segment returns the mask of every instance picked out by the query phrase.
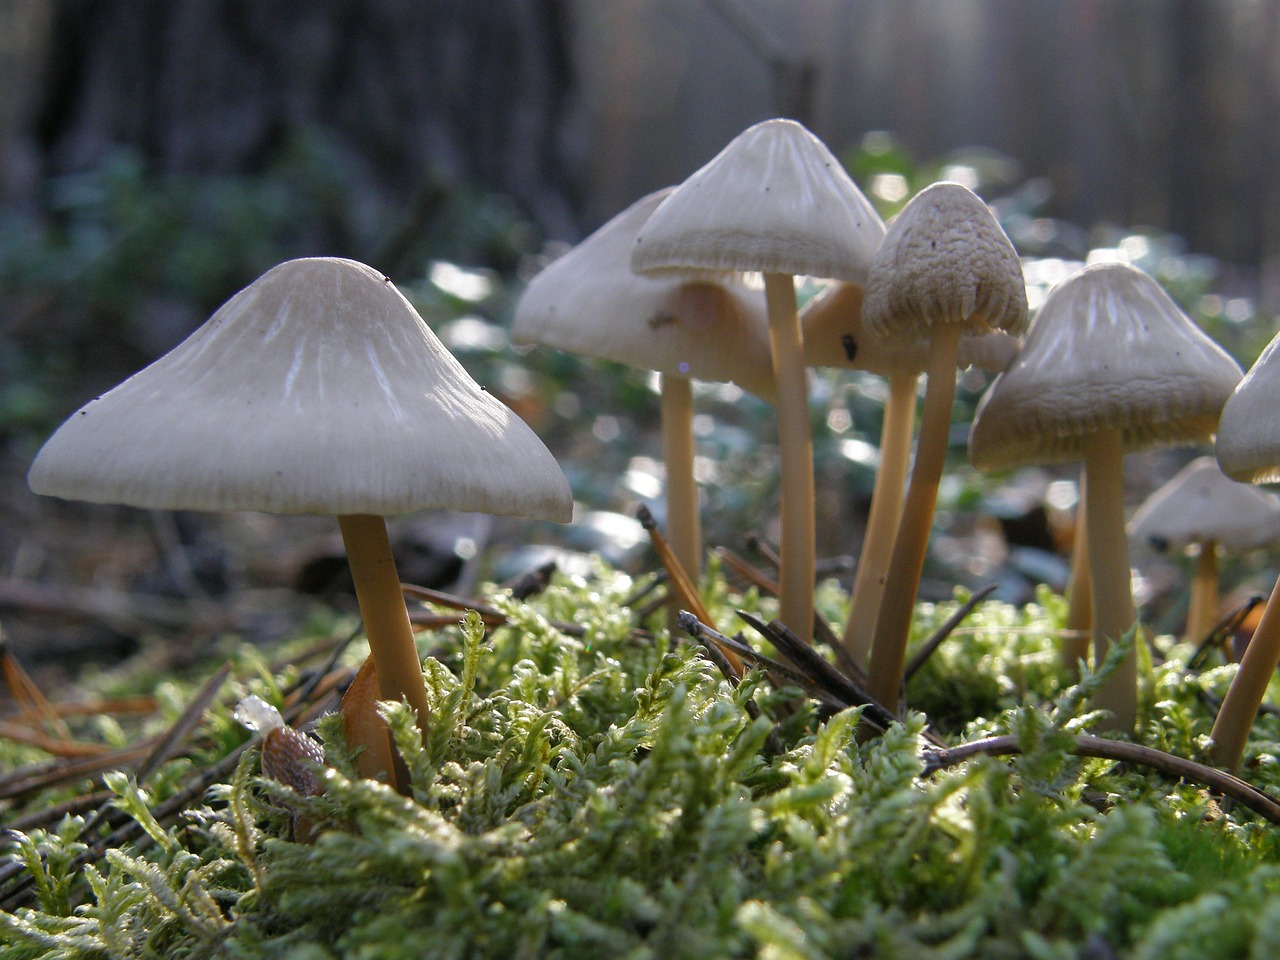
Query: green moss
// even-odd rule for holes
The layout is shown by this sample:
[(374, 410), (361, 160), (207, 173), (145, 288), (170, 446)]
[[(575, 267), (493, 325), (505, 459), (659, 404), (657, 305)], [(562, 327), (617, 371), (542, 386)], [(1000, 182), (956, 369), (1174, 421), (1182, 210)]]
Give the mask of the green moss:
[[(111, 850), (85, 870), (74, 869), (79, 823), (18, 837), (11, 850), (37, 879), (37, 905), (0, 916), (5, 958), (154, 956), (275, 958), (386, 957), (1076, 957), (1089, 946), (1127, 956), (1263, 956), (1280, 941), (1280, 850), (1273, 827), (1219, 804), (1192, 785), (1067, 754), (1065, 731), (1083, 723), (1081, 690), (1061, 690), (1050, 657), (1058, 613), (1049, 605), (1021, 611), (989, 604), (947, 643), (917, 681), (913, 703), (938, 702), (976, 677), (985, 693), (952, 707), (956, 730), (1016, 733), (1026, 752), (923, 776), (921, 713), (879, 738), (860, 743), (856, 708), (824, 718), (754, 675), (734, 690), (688, 645), (635, 633), (622, 601), (634, 587), (628, 577), (603, 569), (589, 581), (560, 579), (531, 603), (498, 600), (512, 622), (487, 634), (475, 618), (434, 638), (440, 657), (426, 664), (432, 731), (424, 741), (405, 708), (390, 706), (387, 715), (413, 781), (410, 798), (358, 777), (335, 718), (320, 723), (328, 761), (322, 795), (304, 798), (257, 773), (254, 751), (177, 824), (162, 825), (150, 816), (151, 794), (122, 776), (109, 778), (121, 811), (143, 824), (146, 842)], [(1152, 705), (1142, 731), (1149, 742), (1193, 752), (1209, 715), (1200, 692), (1220, 679), (1187, 677), (1173, 660), (1146, 669)], [(706, 591), (724, 624), (741, 601), (716, 584)], [(313, 844), (290, 839), (299, 814), (321, 826)], [(217, 742), (231, 748), (229, 720), (221, 711), (208, 722)], [(950, 611), (921, 609), (921, 633)], [(551, 621), (577, 623), (584, 635), (564, 636)], [(761, 704), (765, 716), (752, 720), (746, 701)], [(252, 685), (270, 695), (274, 685), (259, 676)], [(791, 711), (775, 731), (770, 716)]]

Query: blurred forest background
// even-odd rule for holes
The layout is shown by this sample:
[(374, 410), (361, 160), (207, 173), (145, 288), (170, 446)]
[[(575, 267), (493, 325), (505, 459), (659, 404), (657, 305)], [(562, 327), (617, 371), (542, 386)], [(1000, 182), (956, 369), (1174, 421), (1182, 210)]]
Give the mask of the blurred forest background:
[[(182, 0), (0, 0), (0, 612), (68, 611), (70, 593), (40, 594), (42, 581), (121, 588), (128, 601), (84, 594), (85, 609), (127, 634), (172, 614), (168, 607), (138, 607), (138, 588), (217, 597), (244, 571), (187, 524), (137, 526), (120, 512), (41, 503), (25, 489), (24, 469), (47, 432), (81, 403), (176, 344), (234, 292), (283, 258), (340, 254), (373, 264), (396, 280), (478, 378), (514, 404), (567, 460), (587, 441), (616, 447), (613, 477), (570, 473), (579, 496), (607, 508), (622, 475), (637, 498), (654, 489), (635, 458), (650, 449), (632, 433), (657, 420), (643, 376), (592, 387), (585, 366), (565, 358), (516, 357), (502, 336), (513, 299), (546, 250), (577, 240), (645, 192), (682, 180), (749, 124), (775, 115), (800, 119), (838, 154), (886, 213), (935, 175), (961, 176), (994, 204), (1025, 256), (1077, 262), (1095, 247), (1139, 238), (1150, 258), (1246, 366), (1275, 330), (1280, 280), (1280, 1), (1257, 0)], [(705, 494), (725, 526), (740, 530), (770, 491), (744, 414), (720, 405), (701, 434), (715, 446)], [(857, 410), (832, 424), (831, 447), (868, 476)], [(9, 634), (34, 646), (48, 632), (9, 617)], [(829, 492), (819, 507), (846, 517), (854, 494)], [(614, 544), (629, 536), (603, 523)]]

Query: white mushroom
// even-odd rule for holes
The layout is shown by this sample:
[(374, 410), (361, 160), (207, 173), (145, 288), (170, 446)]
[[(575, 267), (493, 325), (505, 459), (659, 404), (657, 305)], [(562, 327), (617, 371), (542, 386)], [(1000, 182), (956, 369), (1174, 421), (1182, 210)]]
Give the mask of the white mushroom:
[(534, 277), (516, 304), (512, 339), (660, 372), (662, 435), (667, 481), (667, 536), (678, 560), (695, 582), (700, 573), (702, 552), (694, 466), (692, 379), (731, 381), (769, 400), (775, 396), (764, 307), (757, 290), (748, 289), (734, 273), (646, 276), (631, 270), (631, 251), (637, 232), (671, 189), (651, 193), (624, 210)]
[(45, 444), (30, 467), (29, 484), (37, 494), (154, 509), (233, 510), (336, 515), (343, 535), (383, 699), (409, 701), (425, 731), (428, 710), (421, 669), (383, 518), (436, 507), (568, 521), (573, 504), (568, 485), (553, 457), (523, 421), (474, 382), (386, 277), (366, 265), (339, 259), (300, 259), (278, 265), (233, 297), (185, 341), (136, 375), (74, 413)]
[[(970, 433), (970, 462), (981, 471), (1083, 459), (1086, 478), (1084, 508), (1091, 580), (1095, 657), (1100, 663), (1110, 644), (1135, 626), (1124, 515), (1122, 465), (1124, 453), (1154, 446), (1203, 443), (1213, 436), (1222, 406), (1242, 374), (1237, 363), (1198, 328), (1151, 277), (1124, 263), (1102, 263), (1083, 268), (1054, 287), (1041, 305), (1016, 361), (994, 382), (980, 403)], [(1117, 728), (1132, 730), (1136, 713), (1136, 659), (1130, 655), (1098, 696), (1099, 705), (1111, 711)]]
[(868, 278), (863, 314), (866, 325), (884, 338), (928, 338), (927, 383), (914, 466), (886, 577), (895, 588), (885, 593), (876, 622), (869, 671), (869, 694), (890, 707), (897, 703), (910, 627), (948, 443), (960, 338), (965, 334), (982, 335), (998, 329), (1017, 336), (1026, 325), (1027, 301), (1020, 263), (1011, 243), (984, 202), (961, 184), (940, 182), (921, 190), (891, 221)]
[(1145, 500), (1129, 521), (1129, 536), (1132, 541), (1147, 543), (1159, 550), (1192, 551), (1196, 558), (1184, 633), (1187, 641), (1200, 643), (1215, 626), (1219, 601), (1218, 552), (1241, 553), (1260, 548), (1280, 538), (1280, 501), (1273, 495), (1225, 476), (1214, 457), (1202, 456), (1189, 463)]
[[(1280, 397), (1280, 334), (1269, 343), (1222, 409), (1215, 454), (1224, 473), (1236, 480), (1254, 483), (1270, 483), (1280, 479), (1280, 430), (1276, 429), (1275, 413)], [(1233, 770), (1241, 761), (1250, 728), (1280, 660), (1280, 581), (1276, 582), (1212, 728), (1210, 754), (1216, 764)]]
[(782, 499), (780, 586), (780, 619), (803, 637), (812, 634), (815, 533), (812, 449), (802, 338), (797, 317), (794, 276), (798, 274), (862, 281), (884, 231), (879, 217), (830, 151), (802, 125), (788, 120), (767, 120), (746, 130), (677, 188), (653, 214), (636, 239), (632, 263), (638, 271), (691, 268), (764, 272), (773, 368), (776, 380)]

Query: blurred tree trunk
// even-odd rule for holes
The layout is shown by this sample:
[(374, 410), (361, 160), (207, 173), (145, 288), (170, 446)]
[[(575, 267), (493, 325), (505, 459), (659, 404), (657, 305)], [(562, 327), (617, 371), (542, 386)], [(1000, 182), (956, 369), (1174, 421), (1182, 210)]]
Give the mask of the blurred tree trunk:
[(568, 51), (567, 0), (182, 0), (62, 0), (52, 37), (51, 66), (39, 127), (50, 173), (88, 168), (121, 143), (134, 146), (159, 170), (220, 174), (257, 169), (296, 130), (321, 131), (368, 179), (363, 188), (410, 199), (426, 180), (478, 184), (510, 194), (535, 219), (552, 229), (571, 230), (574, 78)]

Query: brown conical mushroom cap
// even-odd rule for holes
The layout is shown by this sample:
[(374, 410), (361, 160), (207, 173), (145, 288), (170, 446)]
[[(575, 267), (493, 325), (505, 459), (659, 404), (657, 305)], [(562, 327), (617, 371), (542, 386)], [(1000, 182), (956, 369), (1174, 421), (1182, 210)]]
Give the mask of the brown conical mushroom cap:
[(639, 272), (676, 268), (754, 271), (862, 280), (885, 231), (880, 217), (825, 145), (794, 120), (763, 121), (742, 132), (707, 164), (689, 177), (654, 213), (636, 238), (632, 263)]
[(1192, 461), (1150, 496), (1134, 514), (1130, 522), (1129, 535), (1135, 541), (1178, 550), (1194, 545), (1212, 542), (1231, 552), (1241, 552), (1259, 548), (1280, 538), (1280, 500), (1250, 485), (1232, 480), (1224, 475), (1214, 457), (1204, 456)]
[(1086, 267), (1054, 287), (1044, 301), (1016, 359), (993, 383), (980, 403), (970, 434), (970, 460), (977, 469), (990, 470), (1081, 459), (1083, 435), (1114, 427), (1122, 431), (1125, 452), (1166, 444), (1191, 444), (1208, 441), (1216, 430), (1221, 409), (1242, 375), (1238, 364), (1191, 321), (1152, 278), (1126, 263), (1102, 263)]
[(1230, 396), (1222, 410), (1216, 438), (1216, 455), (1223, 472), (1234, 479), (1254, 483), (1269, 483), (1280, 480), (1280, 431), (1276, 422), (1276, 411), (1280, 409), (1280, 335), (1277, 335), (1267, 346)]
[(29, 483), (35, 492), (59, 497), (161, 509), (240, 510), (291, 513), (396, 515), (435, 507), (567, 521), (573, 504), (566, 480), (551, 454), (523, 421), (474, 382), (387, 278), (365, 265), (340, 259), (302, 259), (281, 263), (236, 295), (176, 349), (74, 414), (48, 441), (30, 468)]
[(863, 315), (866, 326), (885, 337), (928, 336), (930, 328), (939, 323), (960, 323), (965, 333), (979, 334), (998, 329), (1018, 336), (1027, 324), (1027, 301), (1020, 261), (1010, 242), (985, 203), (970, 190), (957, 183), (938, 182), (921, 191), (891, 220), (868, 277)]
[(633, 204), (535, 276), (517, 303), (511, 334), (516, 342), (535, 343), (587, 356), (696, 379), (733, 382), (759, 396), (770, 398), (775, 394), (763, 297), (759, 291), (746, 288), (735, 274), (707, 274), (703, 277), (636, 274), (631, 268), (631, 251), (637, 233), (670, 192), (670, 188), (652, 193)]
[[(803, 330), (806, 364), (813, 367), (834, 367), (863, 370), (885, 377), (923, 373), (928, 357), (928, 337), (914, 336), (907, 340), (897, 337), (886, 337), (869, 328), (861, 316), (863, 294), (860, 285), (840, 282), (830, 285), (810, 300), (799, 313)], [(957, 366), (960, 370), (972, 367), (995, 373), (1002, 371), (1011, 363), (1021, 346), (1021, 338), (1000, 329), (988, 333), (961, 337), (958, 349)]]

